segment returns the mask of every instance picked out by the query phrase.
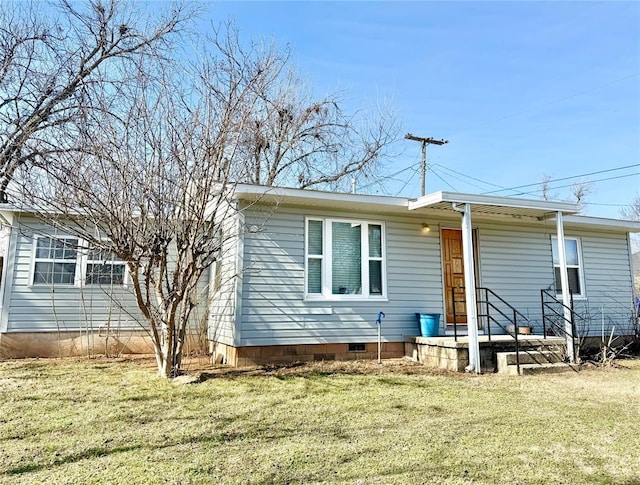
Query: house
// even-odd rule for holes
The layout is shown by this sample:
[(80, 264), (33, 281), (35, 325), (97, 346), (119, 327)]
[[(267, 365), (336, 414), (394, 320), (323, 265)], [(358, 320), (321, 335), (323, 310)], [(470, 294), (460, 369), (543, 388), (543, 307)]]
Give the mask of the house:
[[(513, 324), (529, 327), (534, 334), (548, 333), (542, 298), (550, 298), (562, 316), (570, 307), (582, 317), (573, 331), (582, 336), (635, 332), (631, 318), (634, 294), (629, 232), (640, 232), (640, 223), (580, 216), (578, 206), (571, 203), (440, 192), (415, 199), (238, 185), (233, 198), (239, 210), (222, 224), (225, 242), (219, 263), (213, 266), (207, 280), (209, 294), (207, 338), (214, 360), (234, 365), (259, 364), (318, 359), (372, 358), (377, 352), (377, 317), (381, 311), (386, 316), (381, 321), (382, 358), (405, 356), (406, 341), (420, 334), (415, 313), (441, 314), (441, 334), (469, 335), (469, 362), (480, 368), (478, 351), (473, 350), (482, 334), (505, 334)], [(7, 209), (0, 212), (12, 227), (3, 276), (0, 321), (0, 355), (38, 355), (86, 348), (83, 342), (108, 346), (107, 338), (129, 351), (139, 351), (144, 345), (126, 284), (126, 272), (112, 271), (118, 281), (109, 281), (110, 294), (88, 277), (95, 263), (86, 256), (67, 259), (59, 236), (46, 240), (47, 229), (30, 216)], [(34, 267), (40, 263), (57, 263), (56, 286), (34, 280)], [(126, 311), (114, 310), (113, 300), (123, 301)], [(63, 349), (59, 343), (64, 336), (69, 337)], [(488, 319), (487, 307), (497, 308)], [(556, 331), (567, 327), (566, 322), (556, 325)], [(492, 304), (483, 295), (492, 295)]]
[(481, 333), (506, 333), (500, 318), (478, 319), (479, 302), (474, 287), (486, 288), (523, 316), (534, 333), (542, 334), (545, 329), (541, 290), (559, 301), (560, 314), (563, 302), (582, 316), (576, 331), (582, 336), (599, 336), (601, 332), (632, 333), (633, 288), (629, 232), (640, 232), (640, 223), (578, 216), (579, 206), (569, 203), (440, 192), (415, 199), (242, 186), (235, 193), (241, 208), (236, 226), (242, 231), (238, 243), (229, 249), (223, 273), (237, 277), (227, 278), (211, 311), (209, 338), (213, 355), (235, 365), (315, 359), (346, 359), (375, 354), (378, 312), (387, 315), (382, 323), (383, 357), (403, 357), (407, 337), (419, 335), (415, 313), (441, 313), (446, 334), (464, 333), (479, 325)]

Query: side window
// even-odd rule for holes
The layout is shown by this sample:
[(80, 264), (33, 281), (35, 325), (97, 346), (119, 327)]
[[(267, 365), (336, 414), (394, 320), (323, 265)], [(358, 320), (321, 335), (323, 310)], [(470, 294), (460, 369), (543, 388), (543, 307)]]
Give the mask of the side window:
[(86, 267), (85, 285), (124, 285), (125, 263), (112, 253), (103, 249), (90, 249), (87, 256)]
[[(581, 255), (579, 239), (566, 237), (565, 242), (568, 282), (569, 280), (569, 289), (572, 294), (577, 297), (584, 296), (583, 280), (584, 281), (582, 266)], [(554, 278), (556, 293), (561, 295), (561, 278), (558, 251), (558, 238), (552, 237), (552, 248), (554, 271)]]
[(35, 241), (35, 250), (32, 283), (35, 285), (49, 285), (53, 284), (74, 285), (76, 281), (76, 274), (78, 254), (78, 238), (64, 238), (38, 237)]

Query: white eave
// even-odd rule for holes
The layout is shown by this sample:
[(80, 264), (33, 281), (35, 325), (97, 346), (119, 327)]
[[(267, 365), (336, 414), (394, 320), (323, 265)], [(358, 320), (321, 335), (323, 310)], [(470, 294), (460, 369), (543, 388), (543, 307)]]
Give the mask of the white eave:
[(627, 232), (635, 233), (640, 232), (640, 222), (636, 221), (604, 218), (585, 216), (568, 216), (564, 218), (564, 226), (579, 225), (587, 225), (591, 228), (595, 228), (605, 230), (623, 230)]
[(399, 197), (329, 192), (315, 190), (279, 187), (268, 187), (255, 185), (239, 184), (234, 188), (235, 197), (241, 200), (272, 202), (311, 207), (338, 209), (352, 209), (389, 212), (406, 212), (409, 199)]
[(560, 211), (565, 215), (577, 214), (580, 209), (579, 205), (574, 203), (494, 196), (458, 193), (440, 191), (409, 201), (408, 210), (429, 209), (447, 211), (452, 211), (455, 205), (470, 204), (473, 214), (509, 216), (517, 218), (528, 217), (534, 218), (539, 220), (552, 217)]

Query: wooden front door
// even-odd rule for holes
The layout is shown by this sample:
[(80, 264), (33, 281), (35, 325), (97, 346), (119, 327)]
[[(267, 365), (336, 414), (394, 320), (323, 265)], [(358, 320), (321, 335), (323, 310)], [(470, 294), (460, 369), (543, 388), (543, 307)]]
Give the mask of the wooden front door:
[[(446, 323), (451, 324), (456, 323), (461, 324), (467, 324), (465, 296), (464, 285), (465, 287), (462, 241), (462, 231), (453, 229), (443, 229), (441, 233), (442, 252), (444, 272), (444, 280), (446, 315)], [(454, 321), (454, 304), (455, 306), (455, 323)], [(452, 292), (453, 289), (455, 292), (455, 298)]]

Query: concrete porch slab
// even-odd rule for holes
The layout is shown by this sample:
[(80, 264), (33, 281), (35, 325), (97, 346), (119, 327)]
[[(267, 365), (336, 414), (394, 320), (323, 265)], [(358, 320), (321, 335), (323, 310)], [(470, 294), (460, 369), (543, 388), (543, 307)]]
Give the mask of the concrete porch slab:
[[(468, 349), (469, 345), (469, 340), (467, 336), (460, 336), (456, 339), (452, 336), (430, 337), (417, 337), (411, 336), (405, 338), (405, 356), (413, 360), (430, 366), (459, 372), (463, 372), (469, 361)], [(497, 372), (497, 362), (496, 353), (501, 352), (515, 351), (515, 342), (512, 336), (506, 335), (480, 335), (479, 340), (481, 368), (483, 372)], [(518, 335), (518, 342), (521, 349), (559, 346), (564, 347), (565, 339), (561, 337), (545, 337), (541, 335)]]

